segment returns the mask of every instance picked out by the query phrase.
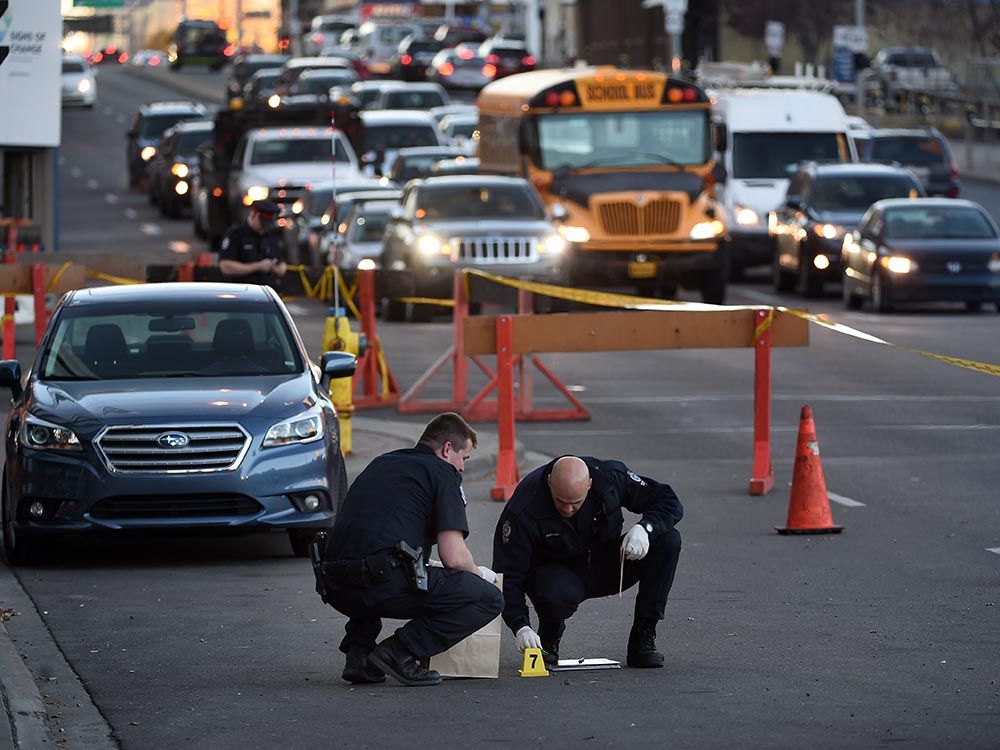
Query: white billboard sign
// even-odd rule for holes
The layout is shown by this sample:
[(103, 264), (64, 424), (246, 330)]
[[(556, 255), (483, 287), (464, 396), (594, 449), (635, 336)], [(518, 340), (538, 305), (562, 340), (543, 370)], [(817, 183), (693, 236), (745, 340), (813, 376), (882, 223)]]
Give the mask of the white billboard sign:
[(8, 0), (0, 3), (0, 7), (7, 6), (0, 18), (0, 48), (6, 48), (6, 57), (0, 63), (0, 146), (56, 147), (60, 142), (61, 102), (61, 46), (62, 26), (60, 0)]

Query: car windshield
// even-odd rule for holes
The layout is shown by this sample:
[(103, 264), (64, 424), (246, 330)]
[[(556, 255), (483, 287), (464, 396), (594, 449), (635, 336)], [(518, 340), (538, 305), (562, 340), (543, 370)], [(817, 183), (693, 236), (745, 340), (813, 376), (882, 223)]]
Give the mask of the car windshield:
[(917, 197), (921, 194), (913, 181), (903, 175), (867, 175), (856, 176), (821, 177), (817, 179), (812, 202), (814, 208), (823, 211), (863, 211), (877, 201), (888, 198)]
[(40, 359), (39, 376), (42, 381), (164, 378), (169, 377), (222, 377), (268, 375), (289, 375), (301, 372), (303, 366), (291, 332), (279, 312), (274, 308), (257, 303), (251, 304), (232, 299), (213, 298), (192, 303), (187, 302), (121, 303), (63, 308), (47, 348)]
[(399, 89), (387, 91), (384, 96), (384, 109), (405, 109), (426, 110), (446, 103), (440, 92), (432, 90), (413, 90)]
[(225, 33), (216, 26), (183, 26), (177, 29), (176, 40), (178, 44), (191, 45), (195, 45), (211, 43), (222, 43), (225, 39)]
[(997, 234), (990, 222), (979, 210), (968, 206), (910, 206), (890, 209), (886, 211), (884, 228), (882, 234), (885, 238), (906, 240), (913, 239), (967, 239), (971, 240), (988, 239), (995, 239)]
[(239, 80), (246, 81), (250, 79), (256, 72), (269, 68), (273, 68), (281, 63), (273, 59), (263, 59), (255, 61), (245, 61), (240, 64), (234, 72), (234, 77)]
[(202, 119), (200, 115), (193, 113), (172, 113), (168, 114), (149, 114), (143, 117), (140, 129), (139, 136), (144, 139), (159, 138), (165, 130), (179, 122), (197, 119)]
[(870, 143), (870, 159), (878, 161), (891, 161), (906, 165), (925, 166), (939, 165), (945, 162), (945, 156), (942, 145), (938, 139), (931, 137), (893, 137), (889, 138), (873, 138)]
[(790, 132), (768, 133), (736, 133), (732, 135), (733, 145), (732, 155), (733, 167), (733, 177), (739, 179), (788, 179), (796, 172), (801, 162), (814, 160), (825, 161), (847, 161), (848, 148), (841, 133), (796, 133)]
[[(331, 146), (330, 137), (320, 138), (272, 139), (259, 140), (254, 144), (250, 163), (254, 165), (289, 163), (320, 162), (331, 160)], [(351, 163), (351, 159), (346, 150), (342, 141), (336, 139), (336, 162), (341, 163)]]
[(348, 232), (348, 240), (352, 242), (367, 243), (382, 241), (389, 219), (389, 212), (379, 212), (356, 216)]
[(408, 156), (404, 159), (398, 159), (395, 163), (393, 169), (393, 179), (400, 183), (429, 174), (433, 165), (444, 158), (449, 158), (455, 154), (447, 152), (431, 155)]
[(211, 131), (184, 131), (179, 134), (175, 148), (175, 152), (180, 155), (194, 155), (200, 146), (210, 142), (212, 137)]
[(85, 71), (84, 63), (80, 60), (62, 60), (62, 73), (81, 73)]
[(365, 151), (378, 150), (397, 149), (409, 147), (434, 146), (440, 145), (433, 125), (400, 125), (387, 123), (376, 125), (366, 125), (364, 129)]
[(325, 94), (334, 86), (350, 85), (357, 80), (356, 76), (353, 72), (346, 70), (335, 72), (326, 72), (322, 75), (304, 76), (298, 80), (293, 88), (295, 93), (316, 95)]
[(427, 219), (506, 218), (516, 217), (537, 220), (543, 219), (545, 215), (541, 203), (528, 188), (519, 186), (482, 186), (469, 183), (461, 185), (427, 186), (420, 192), (417, 218)]
[(441, 43), (436, 41), (422, 40), (411, 40), (406, 47), (406, 52), (410, 54), (420, 53), (435, 52), (439, 51), (441, 48)]
[(563, 168), (657, 166), (703, 164), (709, 160), (708, 116), (706, 111), (664, 111), (597, 113), (549, 114), (536, 117), (542, 168), (548, 170)]

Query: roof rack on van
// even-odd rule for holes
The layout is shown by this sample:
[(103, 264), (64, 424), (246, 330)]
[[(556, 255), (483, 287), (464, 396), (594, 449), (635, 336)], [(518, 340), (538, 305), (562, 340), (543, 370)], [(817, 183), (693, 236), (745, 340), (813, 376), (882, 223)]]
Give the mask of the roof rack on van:
[(797, 64), (795, 75), (774, 75), (769, 66), (757, 61), (751, 63), (729, 62), (712, 62), (702, 61), (694, 71), (696, 80), (705, 88), (719, 89), (752, 88), (803, 90), (827, 93), (836, 90), (837, 82), (826, 78), (823, 66), (815, 70), (811, 64), (802, 68)]

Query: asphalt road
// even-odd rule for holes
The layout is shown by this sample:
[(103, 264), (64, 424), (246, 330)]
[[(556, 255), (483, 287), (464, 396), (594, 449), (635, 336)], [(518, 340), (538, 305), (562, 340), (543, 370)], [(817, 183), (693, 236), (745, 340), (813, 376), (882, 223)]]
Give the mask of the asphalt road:
[[(686, 506), (681, 564), (658, 642), (668, 658), (666, 670), (597, 672), (534, 680), (519, 679), (512, 636), (505, 632), (500, 680), (449, 681), (434, 690), (410, 690), (392, 684), (357, 690), (340, 682), (342, 618), (317, 600), (307, 563), (289, 556), (285, 538), (131, 540), (115, 544), (71, 543), (49, 565), (16, 571), (45, 623), (124, 748), (366, 747), (510, 745), (648, 747), (933, 747), (996, 748), (1000, 737), (1000, 469), (1000, 380), (896, 348), (876, 345), (813, 327), (809, 348), (776, 350), (773, 363), (775, 491), (761, 499), (746, 496), (752, 441), (752, 355), (746, 351), (705, 350), (545, 356), (544, 360), (591, 410), (591, 421), (517, 425), (528, 449), (551, 455), (575, 453), (621, 458), (635, 471), (670, 482)], [(65, 114), (62, 235), (90, 248), (146, 253), (184, 243), (197, 252), (189, 222), (161, 222), (140, 196), (125, 193), (122, 116), (161, 92), (114, 70), (102, 71), (98, 109)], [(939, 305), (887, 315), (846, 313), (833, 295), (807, 307), (902, 346), (999, 363), (1000, 316)], [(772, 528), (785, 522), (799, 408), (812, 405), (835, 519), (847, 528), (840, 536), (778, 537)], [(562, 655), (623, 658), (634, 591), (586, 604), (569, 624)], [(447, 320), (380, 327), (391, 367), (404, 389), (451, 343)], [(488, 501), (489, 477), (467, 477), (473, 554), (486, 563), (499, 505)], [(773, 295), (761, 278), (733, 288), (732, 303), (804, 305), (793, 296)], [(306, 300), (292, 305), (307, 343), (318, 348), (323, 309)], [(1000, 187), (967, 183), (966, 194), (1000, 213)], [(35, 673), (53, 713), (72, 708), (42, 669)], [(557, 393), (538, 385), (539, 403), (555, 405)], [(425, 395), (445, 394), (451, 386), (440, 378)]]

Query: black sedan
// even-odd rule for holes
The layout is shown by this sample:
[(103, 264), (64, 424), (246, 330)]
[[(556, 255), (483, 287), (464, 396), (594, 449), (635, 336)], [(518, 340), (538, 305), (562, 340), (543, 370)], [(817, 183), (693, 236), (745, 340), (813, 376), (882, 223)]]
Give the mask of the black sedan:
[(0, 384), (12, 390), (13, 406), (6, 425), (2, 496), (3, 550), (9, 563), (25, 564), (43, 552), (56, 534), (101, 531), (118, 534), (136, 530), (178, 530), (205, 528), (233, 531), (271, 529), (288, 530), (295, 554), (304, 555), (316, 530), (331, 526), (336, 504), (347, 488), (337, 417), (328, 393), (328, 379), (353, 375), (356, 359), (347, 353), (324, 353), (319, 371), (311, 364), (291, 318), (276, 292), (264, 286), (198, 283), (140, 285), (79, 290), (66, 295), (55, 311), (24, 384), (17, 360), (0, 361)]
[(877, 312), (889, 312), (898, 301), (960, 301), (970, 310), (977, 310), (985, 301), (1000, 306), (1000, 234), (996, 223), (979, 204), (968, 200), (920, 199), (916, 200), (884, 200), (873, 205), (857, 229), (845, 238), (842, 251), (844, 303), (850, 309), (858, 309), (867, 298)]

